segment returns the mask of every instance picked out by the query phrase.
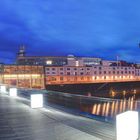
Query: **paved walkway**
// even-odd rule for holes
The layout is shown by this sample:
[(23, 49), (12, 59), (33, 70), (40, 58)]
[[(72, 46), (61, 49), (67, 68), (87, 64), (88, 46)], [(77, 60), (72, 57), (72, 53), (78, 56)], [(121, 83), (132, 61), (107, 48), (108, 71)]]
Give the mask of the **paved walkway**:
[(25, 99), (19, 98), (12, 98), (6, 95), (0, 94), (0, 140), (115, 140), (115, 131), (114, 127), (110, 124), (109, 124), (102, 122), (93, 120), (79, 116), (75, 116), (64, 112), (59, 111), (55, 109), (48, 107), (40, 109), (31, 109), (29, 105), (29, 101)]

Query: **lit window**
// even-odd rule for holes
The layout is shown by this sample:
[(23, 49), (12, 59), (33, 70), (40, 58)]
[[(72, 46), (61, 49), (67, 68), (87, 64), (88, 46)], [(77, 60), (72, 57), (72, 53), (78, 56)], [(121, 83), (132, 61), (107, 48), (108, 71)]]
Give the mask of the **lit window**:
[(76, 61), (76, 66), (79, 66), (79, 61)]
[(51, 65), (52, 63), (52, 61), (51, 60), (47, 60), (46, 63), (47, 65)]

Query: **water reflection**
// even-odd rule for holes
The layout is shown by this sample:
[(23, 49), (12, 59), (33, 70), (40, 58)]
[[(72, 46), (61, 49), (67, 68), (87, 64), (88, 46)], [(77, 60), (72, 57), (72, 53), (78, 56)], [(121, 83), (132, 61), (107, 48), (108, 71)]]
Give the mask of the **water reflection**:
[(140, 108), (140, 102), (136, 100), (134, 94), (132, 97), (120, 99), (103, 98), (90, 96), (75, 95), (63, 93), (53, 92), (49, 92), (43, 97), (45, 97), (45, 101), (48, 103), (55, 104), (62, 106), (66, 108), (69, 108), (76, 109), (76, 111), (79, 111), (86, 114), (92, 114), (107, 117), (114, 117), (118, 114), (124, 112), (128, 110), (139, 110)]
[(137, 100), (136, 102), (132, 96), (131, 99), (130, 97), (127, 101), (126, 99), (122, 100), (111, 101), (103, 103), (93, 104), (92, 110), (92, 114), (97, 115), (106, 116), (106, 117), (108, 116), (113, 117), (117, 115), (115, 114), (118, 114), (128, 110), (137, 110)]

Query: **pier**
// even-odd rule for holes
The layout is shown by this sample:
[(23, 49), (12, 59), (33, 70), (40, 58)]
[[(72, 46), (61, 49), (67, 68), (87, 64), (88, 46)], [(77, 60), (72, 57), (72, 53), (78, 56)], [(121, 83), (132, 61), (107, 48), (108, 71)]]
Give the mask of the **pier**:
[[(112, 112), (112, 107), (109, 107), (109, 103), (107, 101), (115, 107), (115, 101), (110, 99), (102, 98), (94, 98), (88, 99), (90, 98), (78, 95), (76, 96), (69, 94), (50, 91), (41, 90), (27, 89), (22, 88), (18, 89), (17, 97), (9, 96), (8, 92), (11, 87), (6, 87), (5, 92), (1, 91), (0, 96), (0, 116), (1, 114), (0, 123), (0, 139), (3, 140), (44, 140), (48, 139), (49, 140), (90, 140), (116, 140), (116, 126), (115, 119), (109, 120), (110, 116), (106, 113)], [(31, 108), (31, 102), (30, 95), (34, 94), (35, 95), (39, 93), (43, 95), (44, 103), (42, 108), (34, 108), (36, 109)], [(88, 110), (80, 110), (77, 105), (79, 103), (78, 100), (79, 98), (82, 106), (87, 102), (94, 105), (92, 107), (92, 112), (85, 112)], [(103, 116), (101, 116), (99, 109), (103, 108), (105, 107)], [(120, 101), (120, 107), (125, 105)], [(53, 97), (56, 96), (58, 102), (56, 102), (56, 98)], [(101, 103), (97, 105), (97, 101)], [(128, 108), (128, 110), (132, 110), (132, 108)], [(117, 103), (119, 106), (119, 101)], [(106, 107), (105, 105), (104, 101), (106, 103)]]
[(82, 117), (78, 115), (75, 115), (47, 106), (43, 108), (38, 109), (34, 109), (30, 108), (30, 103), (29, 99), (27, 99), (20, 97), (16, 97), (14, 98), (2, 93), (0, 95), (0, 116), (1, 114), (0, 123), (0, 139), (5, 140), (38, 140), (47, 140), (45, 139), (52, 140), (66, 140), (64, 139), (71, 140), (75, 140), (73, 139), (80, 140), (115, 140), (115, 130), (114, 125), (107, 123), (90, 119)]

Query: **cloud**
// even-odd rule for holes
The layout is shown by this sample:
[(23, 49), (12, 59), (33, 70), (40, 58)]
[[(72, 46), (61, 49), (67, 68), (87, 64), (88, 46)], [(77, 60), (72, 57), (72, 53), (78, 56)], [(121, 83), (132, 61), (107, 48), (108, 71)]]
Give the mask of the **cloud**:
[(81, 56), (94, 56), (101, 57), (105, 59), (115, 59), (116, 55), (121, 55), (121, 58), (130, 61), (139, 62), (140, 58), (138, 44), (140, 40), (139, 36), (140, 36), (140, 18), (139, 7), (140, 1), (136, 0), (132, 4), (131, 0), (123, 1), (119, 0), (115, 1), (107, 0), (106, 1), (100, 0), (57, 0), (46, 0), (48, 1), (40, 0), (41, 1), (35, 0), (18, 0), (20, 1), (14, 0), (5, 0), (1, 2), (0, 9), (0, 49), (3, 53), (1, 54), (9, 54), (7, 58), (1, 55), (0, 59), (8, 63), (13, 61), (16, 53), (20, 44), (25, 44), (30, 55), (62, 55), (73, 54)]

